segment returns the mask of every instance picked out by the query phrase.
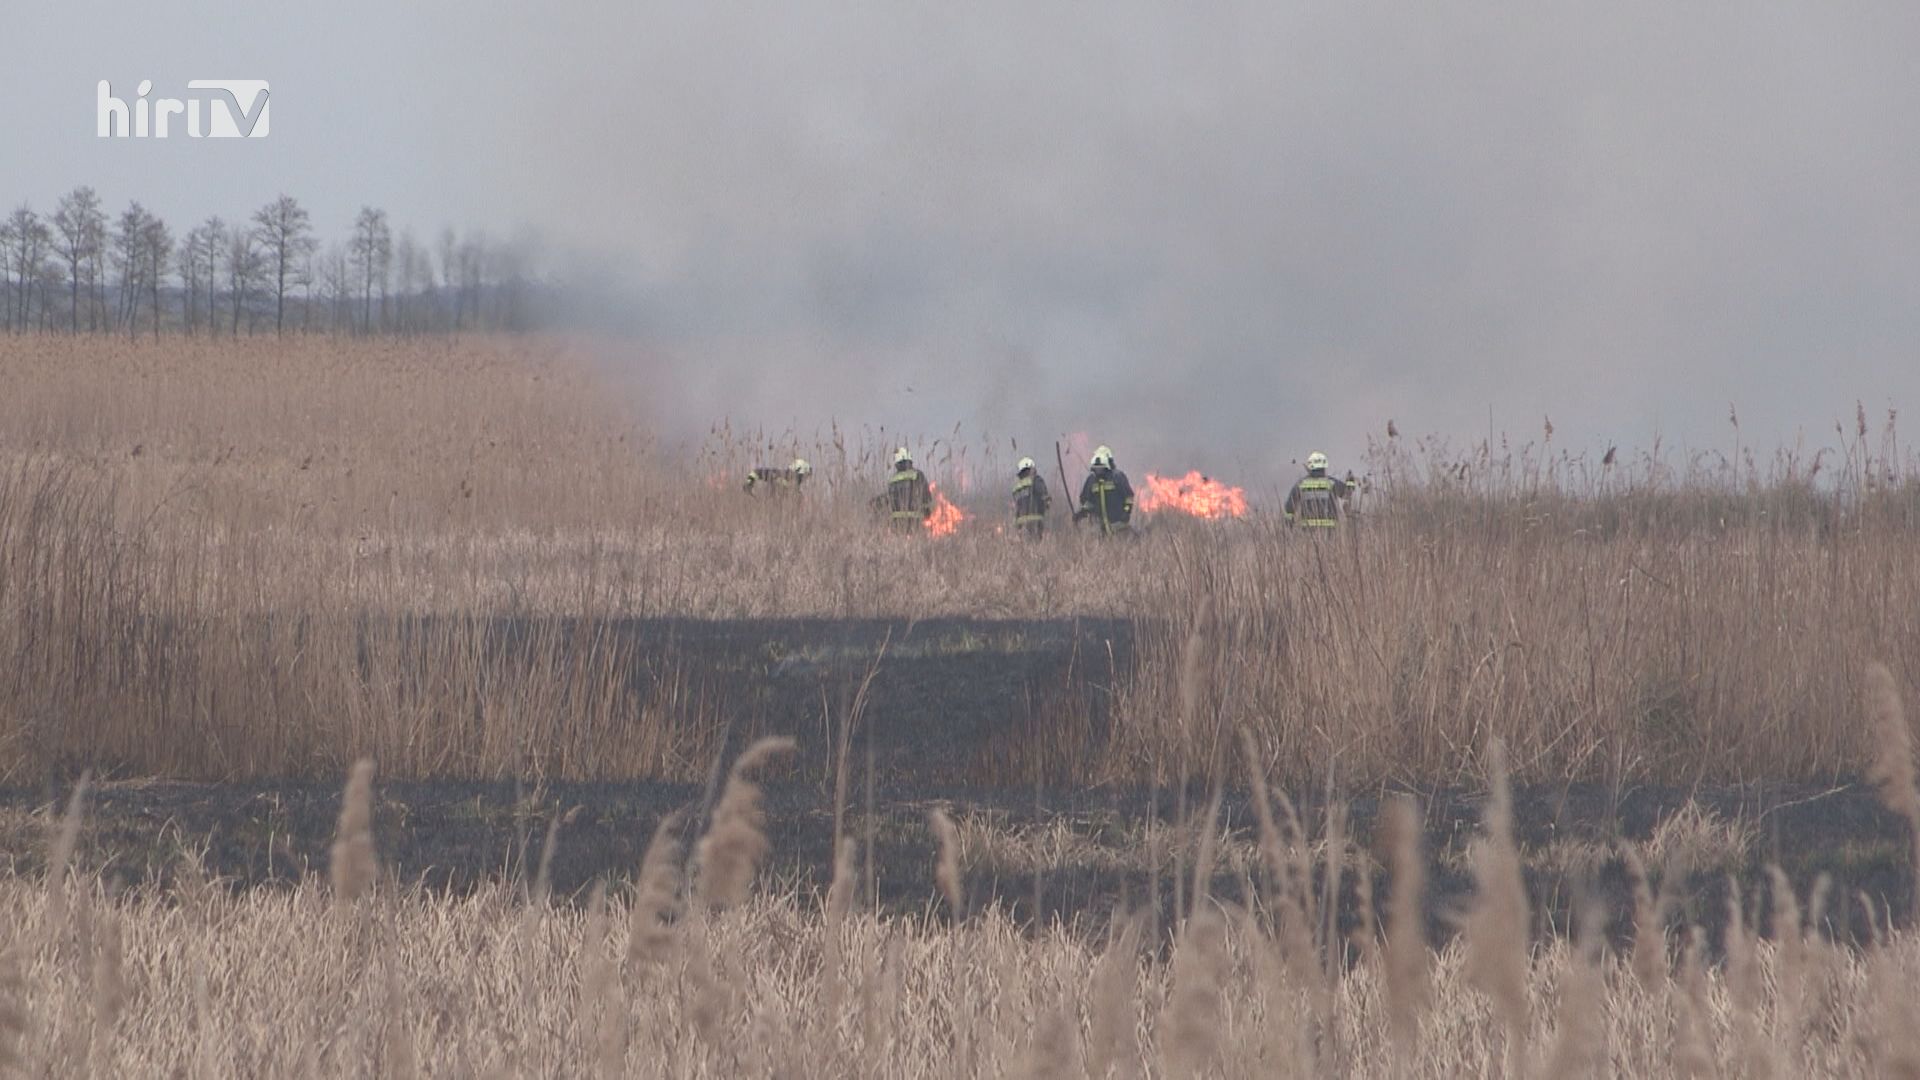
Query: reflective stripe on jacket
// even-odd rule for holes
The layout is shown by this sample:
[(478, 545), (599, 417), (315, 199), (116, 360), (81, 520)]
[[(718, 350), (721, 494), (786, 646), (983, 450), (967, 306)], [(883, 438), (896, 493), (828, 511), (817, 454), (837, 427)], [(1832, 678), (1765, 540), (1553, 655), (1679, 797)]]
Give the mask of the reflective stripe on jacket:
[(803, 481), (803, 477), (790, 468), (756, 467), (748, 473), (743, 489), (749, 494), (754, 494), (762, 488), (770, 488), (776, 494), (785, 494), (797, 489)]
[(1348, 495), (1348, 485), (1340, 479), (1323, 475), (1309, 475), (1296, 483), (1290, 491), (1284, 507), (1287, 520), (1292, 523), (1310, 527), (1332, 527), (1338, 525), (1340, 513), (1340, 501)]
[(1026, 525), (1044, 521), (1051, 504), (1051, 497), (1044, 480), (1036, 473), (1017, 479), (1013, 489), (1013, 512), (1016, 525)]
[(1080, 498), (1081, 513), (1094, 518), (1101, 526), (1103, 533), (1109, 534), (1130, 529), (1130, 519), (1134, 506), (1134, 492), (1125, 474), (1116, 469), (1090, 472), (1083, 486)]
[(887, 504), (892, 519), (896, 521), (919, 519), (929, 516), (932, 511), (931, 491), (924, 475), (915, 468), (898, 469), (888, 479)]

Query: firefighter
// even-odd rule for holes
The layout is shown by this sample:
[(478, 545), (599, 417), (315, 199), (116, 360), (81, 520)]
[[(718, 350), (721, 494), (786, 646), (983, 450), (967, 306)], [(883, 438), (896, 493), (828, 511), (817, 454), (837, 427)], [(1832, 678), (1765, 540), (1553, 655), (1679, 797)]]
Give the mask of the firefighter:
[(1104, 445), (1097, 448), (1091, 458), (1089, 474), (1080, 493), (1079, 508), (1073, 517), (1076, 522), (1090, 518), (1097, 524), (1102, 536), (1130, 535), (1130, 520), (1134, 505), (1134, 492), (1125, 474), (1115, 468), (1113, 451)]
[(1351, 486), (1347, 481), (1328, 475), (1328, 459), (1324, 453), (1316, 451), (1309, 454), (1306, 462), (1308, 475), (1297, 482), (1288, 494), (1284, 507), (1285, 517), (1289, 524), (1313, 528), (1333, 528), (1339, 524), (1343, 504), (1351, 492)]
[(1013, 513), (1016, 530), (1022, 537), (1039, 540), (1044, 534), (1046, 518), (1051, 506), (1051, 497), (1044, 479), (1039, 473), (1033, 459), (1026, 457), (1019, 460), (1016, 466), (1017, 475), (1013, 488)]
[(757, 495), (760, 490), (770, 491), (776, 498), (797, 493), (813, 471), (809, 462), (803, 458), (795, 458), (789, 466), (783, 469), (766, 466), (756, 467), (749, 472), (743, 487), (748, 495)]
[(896, 450), (893, 456), (894, 471), (889, 478), (886, 492), (874, 501), (888, 512), (889, 527), (900, 532), (918, 532), (933, 511), (933, 501), (930, 486), (925, 476), (914, 465), (910, 451), (903, 447)]

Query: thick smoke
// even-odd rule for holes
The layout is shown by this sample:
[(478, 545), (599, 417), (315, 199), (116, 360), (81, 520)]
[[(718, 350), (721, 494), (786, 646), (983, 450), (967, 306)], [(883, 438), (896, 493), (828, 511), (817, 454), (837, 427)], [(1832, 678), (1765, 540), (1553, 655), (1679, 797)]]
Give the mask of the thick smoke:
[[(1201, 468), (1262, 483), (1315, 447), (1348, 462), (1387, 421), (1464, 446), (1493, 431), (1536, 440), (1550, 415), (1559, 445), (1729, 446), (1728, 403), (1737, 404), (1747, 445), (1832, 442), (1832, 419), (1913, 400), (1920, 389), (1920, 144), (1905, 129), (1920, 106), (1920, 8), (1895, 4), (1756, 9), (1654, 2), (1569, 5), (1006, 3), (968, 4), (591, 3), (478, 14), (465, 7), (388, 8), (353, 0), (283, 21), (262, 15), (161, 20), (132, 33), (67, 4), (36, 7), (24, 30), (55, 42), (88, 33), (100, 72), (58, 62), (71, 86), (8, 98), (87, 102), (92, 78), (260, 72), (277, 80), (272, 147), (92, 147), (64, 156), (40, 109), (21, 115), (27, 146), (0, 150), (0, 176), (24, 178), (41, 202), (100, 168), (111, 203), (145, 190), (152, 205), (192, 216), (297, 190), (336, 233), (361, 201), (387, 206), (399, 222), (533, 226), (596, 269), (592, 322), (631, 333), (608, 357), (637, 373), (664, 429), (697, 432), (724, 415), (739, 425), (814, 430), (829, 420), (943, 434), (956, 424), (1038, 447), (1071, 430), (1114, 445), (1135, 468)], [(41, 48), (15, 69), (38, 87), (61, 50)], [(155, 49), (178, 62), (149, 73)]]
[(511, 23), (481, 45), (520, 56), (512, 182), (518, 200), (576, 238), (616, 245), (630, 257), (640, 303), (690, 398), (675, 415), (721, 412), (778, 426), (827, 416), (943, 431), (956, 422), (1037, 441), (1083, 429), (1145, 463), (1261, 473), (1318, 446), (1351, 457), (1391, 416), (1404, 431), (1444, 433), (1463, 446), (1493, 429), (1535, 439), (1551, 415), (1563, 443), (1728, 443), (1727, 404), (1739, 403), (1747, 441), (1822, 440), (1860, 397), (1873, 409), (1917, 391), (1920, 143), (1901, 132), (1920, 95), (1909, 57), (1920, 40), (1910, 8), (1804, 10), (1788, 15), (1673, 4), (1502, 9), (1247, 4), (1196, 10), (1152, 4), (907, 6), (671, 5)]

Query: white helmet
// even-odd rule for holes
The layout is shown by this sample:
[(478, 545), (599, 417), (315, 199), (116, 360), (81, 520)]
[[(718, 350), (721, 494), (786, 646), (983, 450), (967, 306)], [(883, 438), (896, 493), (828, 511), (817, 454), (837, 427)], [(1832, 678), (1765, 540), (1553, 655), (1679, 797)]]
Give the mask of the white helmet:
[(895, 466), (912, 463), (912, 456), (909, 450), (904, 447), (900, 447), (894, 452), (892, 460)]
[(1328, 458), (1323, 452), (1315, 451), (1309, 454), (1306, 460), (1306, 466), (1309, 471), (1325, 471), (1328, 467)]
[(1025, 473), (1036, 468), (1034, 460), (1030, 457), (1022, 457), (1016, 464), (1016, 474)]
[(1110, 447), (1103, 445), (1096, 448), (1091, 458), (1090, 467), (1096, 469), (1111, 469), (1114, 465), (1114, 454)]
[(803, 458), (796, 457), (791, 464), (790, 468), (793, 473), (798, 476), (807, 476), (812, 473), (813, 468), (809, 462)]

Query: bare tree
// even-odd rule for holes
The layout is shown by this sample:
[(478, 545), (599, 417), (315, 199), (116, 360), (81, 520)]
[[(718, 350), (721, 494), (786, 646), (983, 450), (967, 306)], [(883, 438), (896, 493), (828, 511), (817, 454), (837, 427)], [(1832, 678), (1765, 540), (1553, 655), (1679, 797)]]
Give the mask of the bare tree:
[(242, 310), (249, 311), (248, 329), (251, 334), (253, 326), (249, 297), (258, 282), (262, 267), (261, 253), (253, 230), (236, 227), (229, 230), (226, 250), (228, 291), (231, 302), (230, 335), (238, 336)]
[(185, 335), (237, 333), (244, 315), (250, 334), (266, 319), (270, 295), (275, 334), (311, 329), (363, 333), (524, 331), (541, 324), (550, 292), (542, 268), (548, 265), (538, 234), (527, 232), (490, 236), (485, 230), (444, 228), (424, 243), (373, 205), (361, 207), (349, 238), (322, 251), (305, 208), (284, 193), (258, 209), (241, 225), (212, 215), (177, 238), (167, 224), (136, 200), (117, 216), (105, 214), (95, 189), (81, 184), (60, 198), (56, 211), (43, 219), (26, 204), (0, 218), (0, 313), (7, 331), (58, 330), (138, 333), (143, 315), (157, 338), (172, 324)]
[(141, 229), (140, 248), (145, 267), (144, 274), (150, 297), (153, 335), (157, 340), (161, 331), (161, 301), (160, 288), (173, 252), (172, 230), (156, 215), (149, 214)]
[(471, 321), (475, 326), (480, 325), (482, 294), (491, 260), (491, 251), (485, 231), (470, 231), (460, 244), (457, 256), (459, 282), (455, 308), (454, 328), (457, 332)]
[(183, 290), (182, 309), (183, 327), (188, 334), (193, 334), (200, 323), (202, 291), (206, 294), (205, 314), (210, 335), (218, 328), (214, 312), (214, 296), (217, 290), (217, 268), (225, 238), (225, 224), (219, 217), (213, 217), (188, 231), (179, 244), (174, 268)]
[(454, 329), (456, 324), (451, 316), (444, 293), (452, 289), (456, 280), (456, 262), (458, 255), (458, 243), (454, 230), (450, 227), (444, 227), (438, 239), (438, 248), (440, 267), (439, 285), (435, 290), (437, 308), (441, 316), (441, 328)]
[(254, 234), (260, 243), (275, 301), (275, 334), (284, 334), (286, 296), (290, 286), (299, 284), (306, 257), (315, 248), (308, 213), (293, 197), (282, 194), (274, 201), (265, 205), (253, 215)]
[(431, 281), (431, 272), (427, 270), (424, 285), (422, 279), (424, 254), (416, 243), (410, 230), (402, 228), (395, 248), (395, 260), (398, 270), (398, 279), (395, 303), (395, 325), (402, 333), (412, 333), (415, 328), (413, 324), (413, 300)]
[(175, 272), (183, 292), (182, 309), (183, 330), (190, 336), (196, 331), (200, 307), (199, 296), (204, 277), (200, 260), (201, 254), (201, 228), (195, 225), (180, 240), (174, 263)]
[(318, 245), (318, 240), (302, 257), (296, 277), (302, 286), (300, 295), (301, 313), (299, 328), (300, 333), (304, 334), (312, 332), (313, 312), (313, 286), (315, 279), (315, 255)]
[[(99, 252), (106, 234), (106, 220), (99, 197), (91, 187), (82, 185), (61, 198), (53, 218), (56, 241), (55, 251), (65, 263), (70, 294), (70, 332), (79, 331), (80, 293), (83, 276), (89, 278), (97, 272)], [(89, 279), (89, 300), (92, 296), (92, 283)], [(90, 309), (90, 329), (94, 328)]]
[(88, 306), (89, 331), (112, 330), (107, 321), (107, 301), (109, 250), (109, 219), (103, 211), (93, 223), (87, 258), (88, 267), (87, 271), (90, 296)]
[[(55, 328), (56, 314), (54, 300), (65, 284), (65, 269), (58, 260), (52, 257), (50, 251), (39, 260), (37, 291), (40, 299), (36, 326), (40, 333), (48, 333)], [(46, 243), (51, 244), (51, 230), (47, 229)]]
[(14, 253), (19, 242), (19, 230), (12, 217), (0, 221), (0, 296), (5, 300), (5, 327), (9, 333), (14, 329), (13, 316), (16, 305), (16, 287), (14, 279)]
[(16, 235), (15, 269), (21, 286), (18, 326), (21, 331), (29, 329), (32, 323), (35, 288), (40, 284), (50, 237), (46, 223), (29, 207), (23, 205), (15, 214), (13, 219)]
[(209, 336), (213, 336), (217, 330), (216, 305), (218, 293), (218, 274), (219, 262), (227, 250), (228, 236), (227, 225), (221, 217), (215, 215), (208, 218), (199, 226), (200, 261), (206, 275), (206, 311)]
[(384, 297), (386, 272), (391, 253), (391, 236), (385, 211), (364, 205), (357, 215), (350, 249), (353, 267), (358, 275), (362, 301), (361, 324), (363, 332), (372, 332), (374, 325), (372, 315), (372, 299), (376, 275), (381, 279), (381, 290)]
[(338, 242), (329, 245), (321, 257), (319, 273), (321, 296), (327, 307), (329, 329), (338, 335), (344, 327), (350, 329), (353, 323), (352, 300), (353, 289), (348, 256)]
[(16, 304), (16, 286), (14, 282), (14, 254), (20, 232), (11, 218), (0, 220), (0, 299), (4, 299), (5, 309), (5, 328), (11, 333), (13, 329), (13, 315)]
[(13, 289), (8, 298), (7, 323), (9, 329), (25, 331), (33, 324), (33, 304), (36, 287), (40, 291), (43, 310), (45, 305), (45, 267), (51, 236), (48, 226), (28, 205), (23, 204), (12, 213), (4, 224), (4, 241), (0, 246), (7, 272), (6, 276)]
[(141, 204), (134, 200), (119, 217), (113, 238), (112, 257), (120, 278), (116, 323), (127, 326), (130, 338), (137, 332), (138, 305), (148, 261), (144, 256), (149, 214)]

